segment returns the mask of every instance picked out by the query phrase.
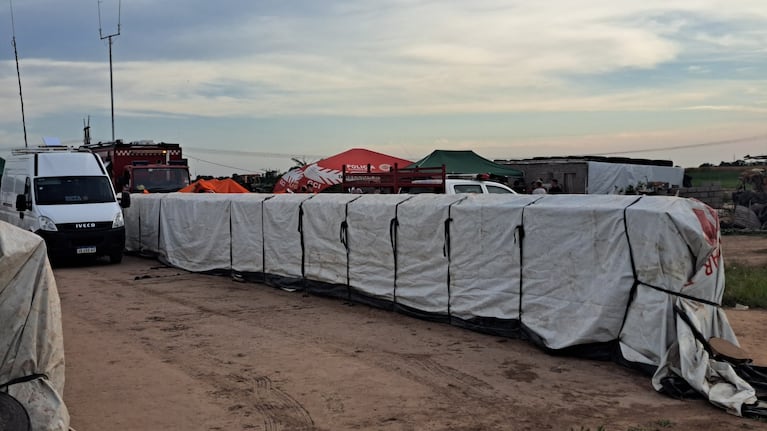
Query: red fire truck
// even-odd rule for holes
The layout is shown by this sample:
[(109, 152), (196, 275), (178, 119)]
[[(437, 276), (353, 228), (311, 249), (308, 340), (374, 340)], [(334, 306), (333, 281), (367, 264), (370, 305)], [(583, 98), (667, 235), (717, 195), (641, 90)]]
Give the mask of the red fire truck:
[(164, 193), (177, 191), (190, 184), (190, 176), (186, 158), (182, 158), (182, 151), (180, 145), (176, 143), (155, 142), (150, 140), (144, 140), (125, 143), (119, 139), (113, 142), (101, 142), (82, 146), (100, 156), (105, 165), (117, 191), (126, 191), (132, 193)]

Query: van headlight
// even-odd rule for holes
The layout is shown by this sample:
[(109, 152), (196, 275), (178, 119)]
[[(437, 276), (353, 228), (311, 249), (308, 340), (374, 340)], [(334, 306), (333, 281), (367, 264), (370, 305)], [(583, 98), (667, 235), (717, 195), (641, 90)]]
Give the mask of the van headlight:
[(41, 216), (40, 215), (39, 220), (40, 229), (46, 231), (56, 231), (58, 230), (55, 223), (49, 218), (45, 216)]
[(117, 212), (117, 213), (113, 220), (112, 228), (116, 228), (123, 227), (124, 225), (124, 220), (122, 212)]

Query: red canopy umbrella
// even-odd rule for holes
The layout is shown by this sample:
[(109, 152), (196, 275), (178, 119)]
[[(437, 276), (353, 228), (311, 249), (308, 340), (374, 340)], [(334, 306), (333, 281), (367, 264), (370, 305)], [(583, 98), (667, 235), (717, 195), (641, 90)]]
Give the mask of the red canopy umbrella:
[(397, 163), (401, 168), (410, 165), (411, 161), (360, 148), (354, 148), (336, 155), (307, 165), (301, 168), (293, 169), (282, 176), (273, 189), (273, 193), (300, 192), (318, 192), (328, 187), (342, 182), (342, 169), (345, 164), (347, 172), (363, 173), (368, 171), (369, 164), (371, 173), (388, 172)]

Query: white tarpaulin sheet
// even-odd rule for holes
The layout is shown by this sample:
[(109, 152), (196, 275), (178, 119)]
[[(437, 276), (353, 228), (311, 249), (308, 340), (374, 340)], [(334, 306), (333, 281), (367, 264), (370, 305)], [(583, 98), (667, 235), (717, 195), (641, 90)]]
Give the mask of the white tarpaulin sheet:
[(138, 210), (139, 249), (139, 253), (158, 256), (161, 252), (159, 237), (159, 232), (161, 225), (161, 202), (168, 195), (162, 194), (134, 194), (132, 197), (132, 206), (134, 201), (139, 201)]
[(140, 211), (139, 207), (142, 201), (143, 200), (136, 200), (133, 194), (131, 197), (131, 205), (127, 208), (122, 209), (124, 218), (125, 228), (125, 252), (140, 252)]
[(616, 194), (617, 190), (625, 189), (629, 186), (636, 187), (639, 183), (660, 182), (669, 183), (669, 186), (683, 186), (684, 168), (678, 167), (610, 163), (589, 161), (588, 163), (587, 194)]
[(346, 222), (347, 204), (362, 197), (358, 194), (319, 194), (303, 203), (304, 216), (303, 225), (305, 277), (310, 280), (333, 285), (347, 285), (347, 251), (345, 243), (347, 236)]
[[(46, 256), (46, 247), (41, 237), (0, 221), (0, 356), (2, 360), (0, 367), (0, 390), (7, 392), (21, 403), (28, 412), (32, 430), (68, 431), (70, 418), (62, 397), (64, 388), (64, 353), (60, 303), (55, 281)], [(5, 384), (13, 381), (21, 381), (6, 387)], [(22, 381), (28, 377), (32, 380)]]
[(394, 296), (395, 256), (391, 237), (393, 233), (392, 229), (396, 219), (398, 206), (403, 202), (414, 197), (411, 195), (364, 195), (359, 199), (349, 203), (347, 216), (348, 230), (349, 258), (349, 285), (352, 290), (378, 300), (393, 302)]
[(397, 269), (395, 291), (395, 302), (418, 311), (439, 315), (447, 315), (449, 294), (447, 290), (448, 270), (448, 261), (445, 246), (445, 223), (450, 216), (450, 209), (453, 204), (468, 197), (461, 195), (419, 194), (399, 205), (397, 212), (398, 226), (396, 230), (397, 258)]
[(313, 198), (313, 194), (287, 194), (277, 196), (263, 202), (264, 250), (264, 272), (273, 275), (290, 280), (297, 280), (302, 278), (303, 255), (301, 231), (302, 213), (301, 205), (304, 201)]
[(198, 272), (225, 269), (231, 269), (230, 197), (226, 194), (210, 193), (170, 193), (162, 201), (159, 233), (163, 259), (168, 264), (189, 270)]
[[(645, 284), (639, 285), (626, 320), (627, 329), (621, 336), (623, 354), (629, 361), (656, 365), (676, 338), (675, 320), (673, 308), (676, 298), (663, 291), (689, 292), (695, 289), (702, 298), (715, 303), (720, 302), (724, 287), (724, 271), (719, 268), (722, 263), (714, 258), (719, 259), (718, 238), (718, 223), (710, 219), (715, 215), (710, 208), (696, 201), (658, 197), (643, 197), (627, 210), (627, 230), (638, 280)], [(705, 282), (700, 287), (689, 283), (702, 268)], [(658, 322), (651, 326), (645, 322)], [(704, 230), (701, 219), (707, 224)], [(732, 333), (728, 338), (734, 340)]]
[(263, 201), (273, 196), (266, 194), (249, 194), (230, 194), (231, 203), (232, 231), (232, 268), (236, 271), (246, 273), (263, 273), (264, 269), (263, 215)]
[[(481, 330), (493, 330), (493, 325), (519, 328), (521, 335), (548, 349), (580, 349), (620, 355), (619, 360), (655, 370), (653, 385), (660, 391), (670, 379), (681, 379), (716, 405), (738, 415), (757, 402), (754, 390), (720, 357), (708, 357), (708, 338), (716, 337), (737, 345), (737, 340), (719, 304), (724, 290), (724, 271), (719, 248), (719, 223), (715, 211), (698, 201), (673, 197), (599, 195), (494, 196), (440, 195), (295, 195), (280, 195), (251, 202), (251, 209), (233, 217), (240, 220), (257, 214), (260, 202), (263, 218), (252, 225), (238, 222), (236, 229), (205, 229), (208, 242), (229, 244), (231, 234), (252, 239), (252, 261), (256, 261), (263, 246), (264, 273), (297, 288), (310, 284), (344, 286), (348, 270), (348, 292), (398, 305), (397, 309), (430, 318), (443, 318)], [(178, 221), (163, 224), (162, 229), (192, 225), (181, 218), (219, 225), (210, 211), (168, 197), (161, 212), (145, 206), (160, 198), (137, 196), (138, 209), (127, 217), (140, 216), (142, 229), (157, 238), (157, 227), (142, 227), (169, 215)], [(163, 255), (178, 250), (171, 242), (188, 240), (182, 235), (164, 235)], [(170, 210), (171, 205), (186, 205), (184, 210)], [(238, 245), (247, 254), (247, 243)]]
[(612, 196), (591, 196), (586, 206), (581, 195), (555, 195), (539, 201), (525, 209), (523, 223), (525, 233), (522, 263), (523, 290), (522, 297), (522, 324), (540, 337), (546, 347), (557, 349), (583, 344), (605, 342), (617, 339), (633, 283), (633, 278), (623, 219), (623, 210), (638, 197)]
[(521, 280), (520, 232), (523, 210), (541, 197), (535, 196), (518, 196), (504, 200), (495, 195), (473, 195), (452, 207), (450, 231), (450, 312), (452, 316), (466, 320), (474, 318), (490, 318), (504, 320), (519, 320), (519, 307)]

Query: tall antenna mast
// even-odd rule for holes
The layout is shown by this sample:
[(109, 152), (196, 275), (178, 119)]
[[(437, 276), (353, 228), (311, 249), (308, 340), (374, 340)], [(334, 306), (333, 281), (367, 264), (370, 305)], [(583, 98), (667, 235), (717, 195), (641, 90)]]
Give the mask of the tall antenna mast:
[(19, 93), (21, 105), (22, 122), (23, 126), (25, 148), (28, 147), (26, 126), (25, 121), (24, 107), (20, 74), (19, 62), (16, 42), (15, 31), (15, 26), (12, 3), (12, 0), (9, 0), (10, 6), (12, 26), (12, 45), (14, 49), (17, 73), (19, 88)]
[(85, 119), (83, 119), (84, 128), (83, 129), (84, 135), (83, 140), (83, 144), (86, 146), (90, 144), (91, 143), (90, 132), (90, 116), (88, 116), (87, 119), (87, 124)]
[(113, 43), (112, 38), (120, 35), (121, 0), (118, 0), (118, 11), (117, 32), (107, 35), (103, 35), (101, 24), (101, 15), (100, 8), (101, 0), (97, 0), (99, 20), (99, 35), (101, 40), (108, 39), (109, 53), (110, 79), (110, 88), (111, 110), (111, 117), (112, 139), (113, 143), (115, 140), (114, 113), (114, 101), (113, 78), (112, 53), (112, 45)]

